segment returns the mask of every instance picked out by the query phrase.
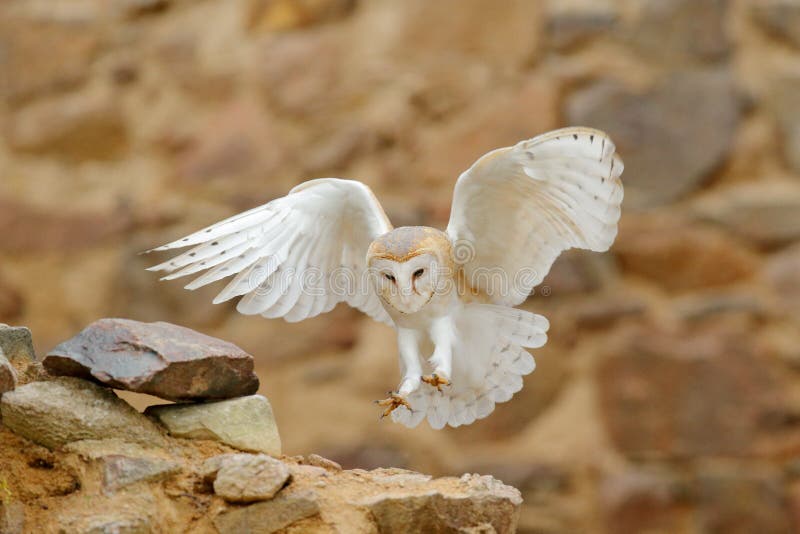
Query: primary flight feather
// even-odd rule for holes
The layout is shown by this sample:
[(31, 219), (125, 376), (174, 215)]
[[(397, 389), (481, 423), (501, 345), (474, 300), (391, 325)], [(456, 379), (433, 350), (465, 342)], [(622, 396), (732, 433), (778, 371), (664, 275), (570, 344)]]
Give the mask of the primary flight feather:
[(394, 420), (413, 428), (426, 417), (432, 428), (469, 424), (492, 413), (495, 403), (508, 401), (522, 386), (522, 377), (535, 369), (534, 359), (526, 349), (544, 346), (549, 323), (544, 317), (516, 308), (542, 280), (559, 254), (570, 247), (605, 252), (615, 240), (624, 190), (620, 178), (624, 166), (607, 134), (590, 128), (575, 127), (556, 130), (484, 155), (459, 177), (455, 187), (450, 219), (445, 232), (430, 227), (393, 227), (371, 190), (361, 182), (330, 178), (312, 180), (299, 185), (282, 197), (153, 250), (191, 249), (149, 270), (168, 272), (164, 280), (205, 272), (185, 287), (190, 290), (234, 276), (214, 300), (216, 304), (240, 296), (237, 311), (296, 322), (328, 311), (343, 301), (397, 330), (401, 377), (397, 391), (379, 403)]

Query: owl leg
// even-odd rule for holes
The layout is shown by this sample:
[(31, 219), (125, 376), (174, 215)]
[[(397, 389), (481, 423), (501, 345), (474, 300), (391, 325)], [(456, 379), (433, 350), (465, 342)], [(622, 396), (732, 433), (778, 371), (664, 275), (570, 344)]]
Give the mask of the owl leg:
[(452, 351), (453, 337), (455, 330), (451, 316), (445, 316), (434, 321), (431, 327), (430, 335), (435, 347), (434, 352), (429, 361), (434, 368), (433, 374), (422, 377), (422, 381), (436, 388), (441, 391), (441, 385), (451, 385), (450, 378), (452, 375)]
[(402, 378), (398, 392), (399, 395), (404, 397), (409, 395), (418, 389), (421, 383), (421, 376), (422, 372), (420, 360), (419, 344), (420, 336), (416, 330), (402, 328), (398, 330), (398, 345)]
[(393, 392), (388, 392), (388, 398), (381, 400), (376, 400), (375, 403), (385, 409), (381, 416), (381, 420), (392, 413), (393, 411), (401, 406), (404, 406), (410, 410), (412, 409), (410, 404), (401, 396)]

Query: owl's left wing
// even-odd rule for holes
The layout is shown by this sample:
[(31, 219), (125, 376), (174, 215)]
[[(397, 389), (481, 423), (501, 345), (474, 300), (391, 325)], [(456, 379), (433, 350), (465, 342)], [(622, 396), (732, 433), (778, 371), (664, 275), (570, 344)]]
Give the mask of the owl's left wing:
[(260, 314), (269, 318), (282, 317), (291, 323), (329, 311), (339, 302), (346, 302), (378, 321), (393, 325), (368, 279), (366, 253), (371, 242), (377, 237), (391, 230), (392, 226), (371, 190), (361, 182), (332, 178), (307, 181), (295, 187), (288, 195), (213, 225), (188, 236), (152, 250), (159, 251), (193, 246), (187, 252), (149, 269), (168, 272), (167, 280), (207, 271), (187, 285), (186, 289), (195, 289), (230, 276), (236, 275), (213, 301), (217, 303), (242, 295), (236, 309), (243, 314)]
[(467, 283), (488, 295), (493, 303), (513, 306), (521, 303), (548, 273), (553, 262), (562, 251), (572, 248), (606, 251), (616, 237), (623, 191), (620, 177), (624, 165), (615, 151), (615, 145), (605, 133), (590, 128), (574, 127), (553, 131), (486, 154), (461, 175), (456, 185), (447, 233), (454, 243), (456, 259), (461, 264)]

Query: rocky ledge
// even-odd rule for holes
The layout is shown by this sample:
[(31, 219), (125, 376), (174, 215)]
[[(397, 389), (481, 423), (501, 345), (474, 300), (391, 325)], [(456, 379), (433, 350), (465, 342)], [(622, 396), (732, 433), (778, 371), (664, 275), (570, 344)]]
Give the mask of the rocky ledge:
[[(252, 357), (232, 345), (165, 323), (148, 324), (108, 319), (90, 326), (75, 338), (59, 346), (40, 363), (36, 360), (27, 328), (0, 326), (0, 532), (11, 534), (29, 533), (128, 534), (159, 532), (240, 534), (272, 533), (515, 532), (521, 498), (519, 491), (485, 475), (437, 478), (401, 469), (343, 470), (338, 464), (316, 455), (282, 456), (279, 435), (268, 399), (253, 393)], [(151, 407), (143, 415), (119, 398), (110, 387), (160, 393), (163, 398), (193, 399), (198, 402)]]

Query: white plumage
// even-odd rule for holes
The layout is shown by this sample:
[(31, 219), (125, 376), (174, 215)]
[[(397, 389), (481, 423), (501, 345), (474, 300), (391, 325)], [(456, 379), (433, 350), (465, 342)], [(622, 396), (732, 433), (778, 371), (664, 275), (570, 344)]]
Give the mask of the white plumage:
[(522, 377), (534, 370), (535, 362), (525, 348), (538, 348), (546, 343), (547, 319), (512, 307), (521, 304), (546, 275), (559, 253), (572, 247), (604, 252), (614, 241), (624, 191), (619, 178), (624, 166), (607, 134), (590, 128), (564, 128), (486, 154), (457, 179), (447, 233), (427, 227), (405, 227), (394, 229), (368, 186), (358, 182), (331, 178), (312, 180), (297, 186), (285, 196), (153, 250), (191, 249), (150, 269), (167, 272), (166, 280), (204, 272), (185, 287), (192, 290), (233, 275), (214, 303), (242, 296), (236, 308), (242, 313), (298, 321), (329, 311), (342, 301), (397, 329), (402, 379), (396, 393), (380, 403), (395, 420), (413, 428), (426, 417), (433, 428), (469, 424), (492, 413), (495, 403), (508, 401), (523, 386)]

